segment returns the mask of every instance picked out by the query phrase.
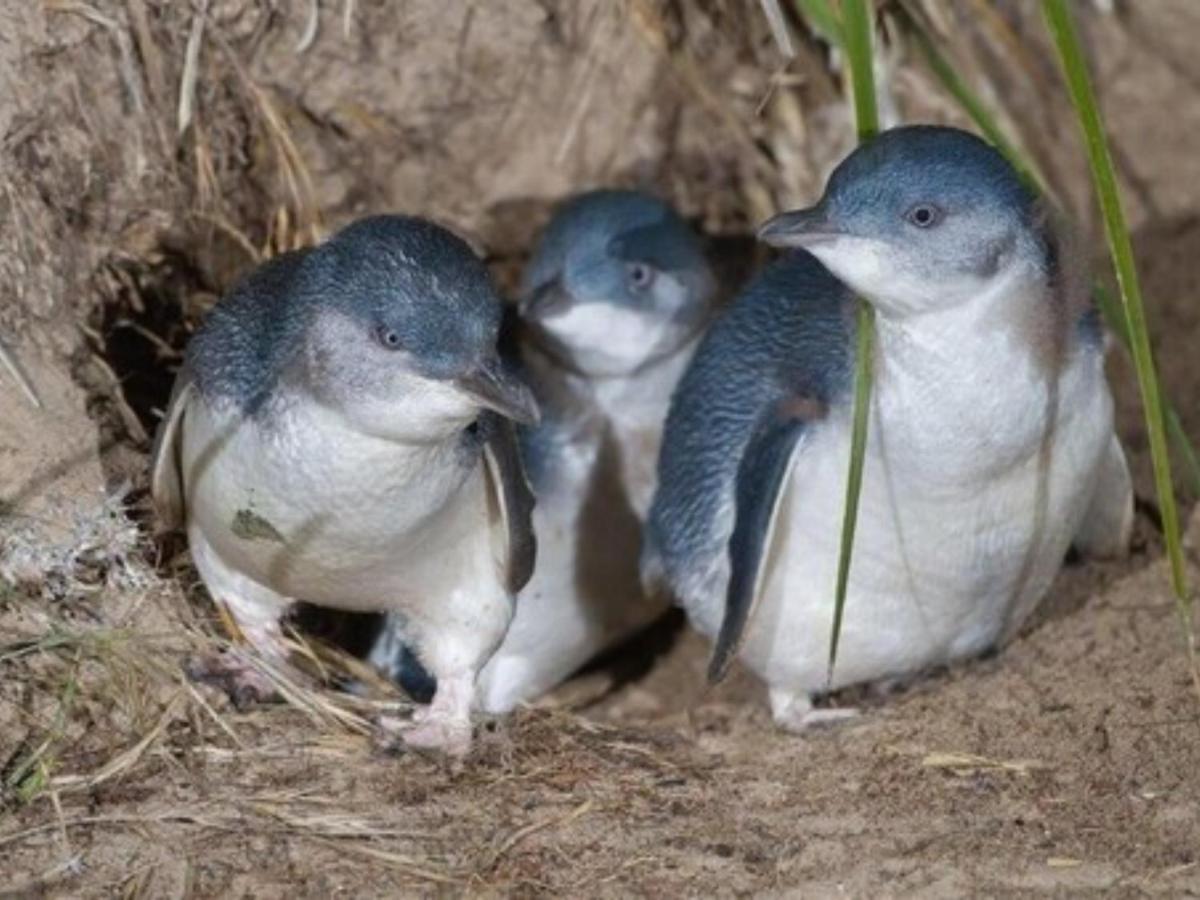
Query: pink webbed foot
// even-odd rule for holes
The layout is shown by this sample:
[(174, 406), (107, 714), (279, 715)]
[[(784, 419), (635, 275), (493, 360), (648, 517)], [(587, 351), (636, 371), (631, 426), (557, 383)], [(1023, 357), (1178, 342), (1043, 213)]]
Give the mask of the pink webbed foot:
[(774, 721), (782, 730), (795, 734), (801, 734), (816, 728), (840, 724), (857, 717), (859, 713), (857, 709), (851, 707), (815, 709), (809, 695), (773, 687), (770, 691), (770, 702)]
[(438, 689), (429, 705), (417, 709), (409, 719), (394, 717), (381, 717), (377, 722), (379, 743), (386, 749), (405, 747), (421, 751), (435, 751), (454, 757), (463, 757), (470, 751), (472, 737), (470, 714), (474, 675), (438, 677)]

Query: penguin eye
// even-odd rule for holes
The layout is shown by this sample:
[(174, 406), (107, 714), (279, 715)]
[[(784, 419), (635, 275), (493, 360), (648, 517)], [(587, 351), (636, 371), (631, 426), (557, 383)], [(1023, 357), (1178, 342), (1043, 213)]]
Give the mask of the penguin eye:
[(938, 224), (943, 216), (942, 212), (937, 206), (927, 203), (920, 203), (911, 208), (905, 215), (905, 219), (911, 224), (919, 228), (928, 229)]
[(627, 267), (627, 276), (630, 286), (637, 291), (643, 291), (651, 285), (655, 276), (654, 268), (644, 263), (638, 262), (632, 262)]
[(379, 326), (376, 330), (376, 335), (378, 342), (385, 348), (391, 350), (397, 350), (401, 348), (402, 342), (399, 333), (385, 326)]

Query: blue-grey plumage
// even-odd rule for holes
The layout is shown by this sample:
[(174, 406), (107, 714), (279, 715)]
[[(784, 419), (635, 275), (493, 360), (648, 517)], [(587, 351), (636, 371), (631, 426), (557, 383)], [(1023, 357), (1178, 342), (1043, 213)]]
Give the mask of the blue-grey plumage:
[(853, 365), (853, 309), (851, 293), (809, 253), (792, 252), (768, 266), (739, 295), (704, 337), (672, 400), (658, 465), (658, 486), (647, 523), (642, 550), (642, 576), (652, 591), (663, 585), (686, 605), (723, 593), (729, 580), (727, 547), (733, 532), (733, 510), (739, 472), (756, 437), (790, 423), (797, 429), (793, 442), (805, 428), (822, 421), (831, 405), (844, 403), (850, 391)]
[[(463, 752), (470, 743), (469, 708), (477, 673), (502, 638), (512, 614), (512, 600), (533, 569), (532, 497), (521, 468), (512, 421), (537, 422), (538, 408), (530, 390), (501, 362), (496, 347), (502, 307), (483, 265), (462, 240), (431, 223), (410, 217), (380, 216), (356, 222), (319, 247), (278, 257), (251, 273), (215, 307), (189, 346), (152, 457), (152, 494), (165, 524), (186, 527), (195, 564), (214, 598), (228, 608), (243, 634), (268, 662), (285, 663), (278, 618), (297, 599), (338, 609), (395, 612), (414, 655), (440, 680), (431, 704), (401, 734), (407, 743)], [(203, 668), (256, 690), (263, 688), (236, 658)]]
[(679, 346), (695, 336), (708, 315), (715, 282), (699, 239), (668, 203), (636, 191), (602, 190), (576, 196), (562, 207), (547, 228), (523, 277), (520, 311), (545, 353), (557, 357), (559, 363), (591, 379), (625, 376), (675, 353)]
[[(459, 384), (488, 395), (485, 406), (524, 421), (538, 415), (523, 386), (506, 375), (495, 350), (502, 311), (483, 264), (462, 240), (426, 220), (399, 216), (375, 216), (352, 223), (319, 248), (290, 252), (265, 263), (240, 282), (212, 312), (189, 346), (186, 366), (202, 396), (228, 398), (247, 414), (255, 413), (290, 367), (305, 377), (307, 389), (328, 400), (346, 394), (353, 403), (378, 395), (390, 396), (387, 381), (413, 374), (433, 380), (459, 379)], [(373, 338), (372, 353), (356, 353), (342, 344), (338, 321)]]
[[(662, 583), (681, 601), (697, 629), (717, 639), (711, 675), (719, 677), (734, 652), (768, 683), (776, 722), (797, 730), (823, 717), (811, 709), (811, 695), (828, 687), (902, 676), (986, 649), (1011, 636), (1047, 590), (1070, 544), (1097, 556), (1122, 553), (1132, 524), (1132, 491), (1123, 453), (1113, 432), (1112, 403), (1103, 372), (1103, 344), (1084, 278), (1057, 224), (999, 153), (974, 136), (954, 129), (919, 126), (890, 130), (857, 150), (836, 169), (821, 200), (813, 208), (779, 215), (760, 230), (762, 240), (803, 253), (775, 264), (714, 324), (672, 401), (643, 555), (643, 577)], [(853, 324), (851, 290), (877, 309), (876, 373), (858, 528), (836, 671), (825, 672), (849, 447)]]
[[(641, 523), (652, 495), (655, 461), (670, 395), (710, 314), (715, 282), (696, 234), (668, 204), (639, 192), (606, 190), (579, 195), (563, 205), (546, 228), (523, 276), (519, 354), (544, 414), (540, 425), (522, 430), (522, 450), (538, 501), (534, 522), (539, 541), (538, 569), (520, 596), (512, 627), (479, 678), (478, 704), (489, 712), (503, 712), (548, 690), (607, 647), (664, 612), (665, 603), (642, 596), (636, 567)], [(393, 675), (412, 675), (386, 632), (372, 657)]]

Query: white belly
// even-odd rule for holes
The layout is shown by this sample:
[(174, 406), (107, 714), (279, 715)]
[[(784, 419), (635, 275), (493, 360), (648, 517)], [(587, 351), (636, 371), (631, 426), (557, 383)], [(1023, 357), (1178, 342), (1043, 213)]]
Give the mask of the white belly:
[(552, 491), (539, 493), (533, 517), (539, 551), (533, 577), (519, 595), (513, 621), (503, 642), (480, 676), (479, 705), (489, 712), (502, 713), (549, 690), (607, 648), (651, 623), (667, 609), (668, 599), (644, 597), (638, 573), (642, 521), (653, 494), (658, 451), (670, 395), (694, 348), (690, 345), (651, 370), (627, 379), (609, 379), (594, 384), (594, 401), (608, 431), (607, 457), (601, 460), (600, 429), (581, 435), (553, 461), (558, 473)]
[(351, 432), (336, 415), (311, 405), (301, 413), (285, 413), (266, 428), (227, 409), (196, 402), (184, 421), (183, 464), (190, 533), (199, 530), (223, 564), (283, 596), (341, 609), (394, 611), (415, 624), (416, 640), (428, 645), (430, 634), (449, 628), (495, 632), (483, 642), (494, 646), (512, 613), (500, 579), (491, 539), (487, 491), (482, 464), (462, 465), (454, 460), (455, 446), (406, 446)]
[[(921, 398), (884, 379), (873, 409), (857, 531), (835, 672), (826, 679), (849, 451), (849, 410), (810, 431), (795, 454), (793, 472), (778, 517), (759, 601), (741, 655), (770, 685), (798, 693), (903, 675), (979, 652), (1011, 636), (1045, 593), (1079, 527), (1112, 432), (1111, 402), (1098, 359), (1084, 358), (1062, 375), (1056, 426), (1047, 433), (1042, 412), (1049, 409), (1046, 390), (1001, 389), (992, 397), (977, 384), (962, 386), (963, 407), (942, 382)], [(697, 626), (711, 635), (719, 625), (714, 609), (697, 610)]]
[(513, 622), (503, 642), (480, 676), (479, 705), (489, 712), (502, 713), (549, 690), (609, 646), (654, 620), (667, 604), (644, 599), (637, 574), (640, 523), (624, 487), (612, 474), (581, 465), (579, 475), (550, 496), (540, 496), (533, 518), (538, 540), (538, 559), (533, 576), (518, 597)]

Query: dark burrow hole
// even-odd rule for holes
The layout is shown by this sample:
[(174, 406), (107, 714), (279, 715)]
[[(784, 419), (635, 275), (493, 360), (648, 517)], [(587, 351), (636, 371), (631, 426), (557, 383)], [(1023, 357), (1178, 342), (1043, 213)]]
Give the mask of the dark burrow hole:
[[(92, 400), (91, 412), (104, 436), (146, 454), (167, 404), (174, 380), (190, 338), (214, 304), (256, 261), (249, 236), (237, 241), (221, 229), (180, 227), (156, 234), (151, 245), (136, 252), (113, 254), (97, 271), (92, 281), (99, 300), (89, 318), (89, 358), (76, 370)], [(263, 227), (253, 230), (255, 234), (268, 232)], [(89, 369), (86, 362), (101, 361)]]
[[(146, 434), (152, 437), (169, 400), (172, 384), (189, 338), (216, 298), (216, 291), (193, 261), (181, 253), (166, 252), (158, 262), (113, 261), (99, 273), (105, 301), (96, 308), (92, 320), (92, 349), (110, 368), (120, 386), (120, 395)], [(117, 413), (117, 422), (109, 422), (109, 427), (121, 426), (125, 438), (139, 444), (139, 437)], [(101, 421), (113, 418), (113, 413), (97, 416)]]

